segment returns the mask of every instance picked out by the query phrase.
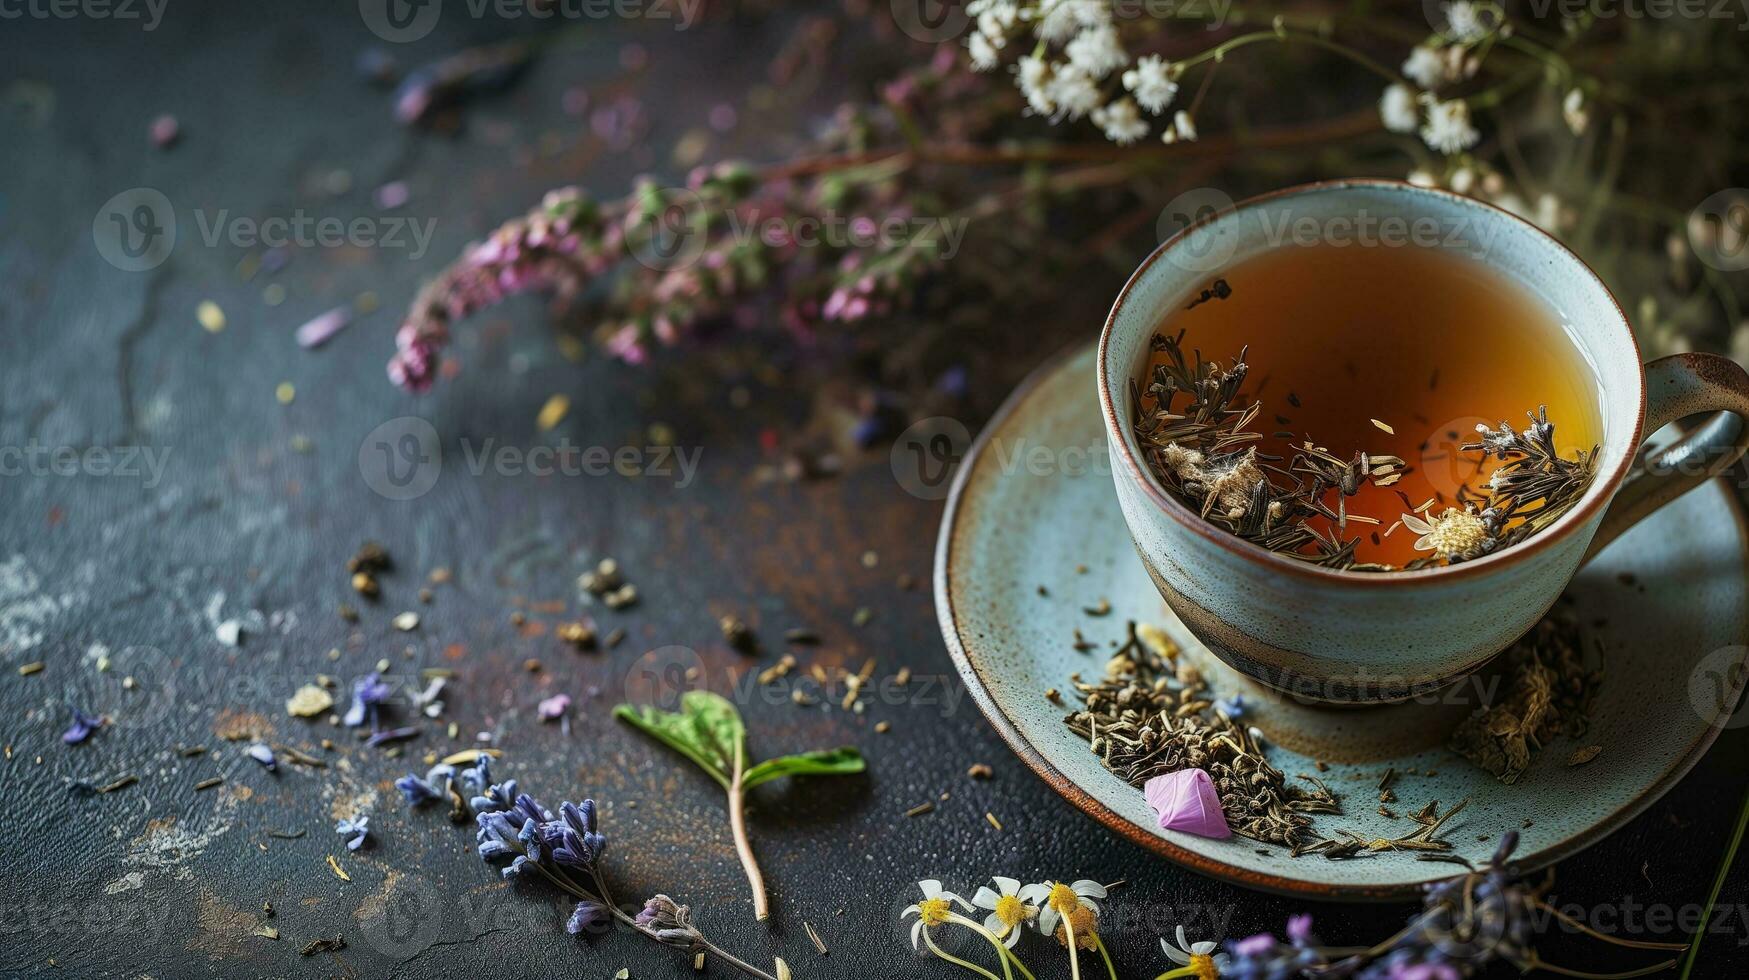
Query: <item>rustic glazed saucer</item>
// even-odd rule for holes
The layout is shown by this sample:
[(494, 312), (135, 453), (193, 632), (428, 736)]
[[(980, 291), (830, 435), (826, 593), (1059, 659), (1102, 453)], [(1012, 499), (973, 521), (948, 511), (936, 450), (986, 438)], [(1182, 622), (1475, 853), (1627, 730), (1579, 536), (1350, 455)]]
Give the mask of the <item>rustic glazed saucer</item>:
[[(1166, 608), (1139, 560), (1120, 513), (1105, 453), (1099, 406), (1088, 394), (1096, 371), (1092, 346), (1054, 360), (1023, 383), (980, 435), (958, 471), (940, 531), (935, 568), (936, 607), (947, 646), (978, 705), (1017, 754), (1068, 800), (1123, 836), (1197, 870), (1252, 888), (1335, 899), (1409, 898), (1422, 883), (1450, 876), (1454, 867), (1393, 852), (1337, 862), (1235, 837), (1221, 842), (1158, 829), (1141, 791), (1118, 780), (1061, 721), (1069, 708), (1047, 701), (1045, 690), (1059, 688), (1072, 705), (1071, 673), (1095, 680), (1129, 619), (1161, 625), (1203, 667), (1218, 693), (1246, 692), (1249, 681), (1220, 667)], [(1434, 701), (1363, 710), (1305, 707), (1259, 697), (1247, 719), (1266, 731), (1272, 763), (1289, 775), (1316, 773), (1344, 798), (1346, 814), (1315, 816), (1314, 830), (1391, 837), (1409, 832), (1414, 824), (1375, 813), (1377, 783), (1387, 768), (1397, 769), (1398, 812), (1470, 800), (1445, 834), (1463, 858), (1484, 862), (1505, 830), (1520, 830), (1519, 862), (1535, 868), (1571, 855), (1621, 827), (1673, 786), (1710, 746), (1741, 694), (1749, 619), (1749, 529), (1728, 487), (1714, 480), (1641, 522), (1582, 569), (1569, 590), (1573, 610), (1604, 650), (1604, 682), (1584, 740), (1557, 739), (1538, 754), (1517, 785), (1508, 786), (1441, 747), (1445, 730), (1470, 709), (1470, 692), (1489, 681), (1486, 672), (1441, 693)], [(1575, 749), (1601, 746), (1595, 761), (1569, 767)], [(1071, 646), (1076, 629), (1100, 647), (1084, 654)], [(1088, 615), (1105, 598), (1109, 615)]]

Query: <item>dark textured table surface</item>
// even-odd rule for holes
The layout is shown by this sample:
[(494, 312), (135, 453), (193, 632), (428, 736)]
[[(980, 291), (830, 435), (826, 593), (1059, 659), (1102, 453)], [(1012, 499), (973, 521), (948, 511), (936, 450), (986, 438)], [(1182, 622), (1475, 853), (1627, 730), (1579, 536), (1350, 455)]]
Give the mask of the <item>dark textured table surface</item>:
[[(0, 445), (29, 453), (0, 480), (1, 862), (0, 969), (30, 976), (614, 976), (687, 976), (690, 962), (629, 934), (579, 941), (563, 932), (565, 905), (541, 887), (501, 882), (438, 810), (407, 811), (390, 781), (491, 731), (506, 773), (551, 802), (588, 793), (605, 802), (611, 873), (624, 899), (663, 889), (690, 903), (715, 939), (759, 963), (781, 954), (805, 977), (950, 976), (952, 967), (912, 957), (898, 914), (920, 878), (939, 877), (968, 892), (989, 875), (1123, 880), (1106, 933), (1124, 977), (1153, 976), (1166, 967), (1155, 937), (1182, 922), (1196, 936), (1242, 936), (1309, 909), (1327, 941), (1360, 944), (1389, 936), (1409, 907), (1305, 903), (1250, 893), (1181, 869), (1110, 836), (1019, 765), (966, 698), (941, 643), (927, 584), (940, 505), (898, 487), (884, 448), (853, 456), (837, 479), (770, 481), (762, 431), (787, 432), (820, 415), (832, 370), (757, 335), (630, 368), (593, 353), (579, 363), (559, 355), (537, 303), (517, 303), (470, 326), (458, 376), (420, 399), (395, 390), (382, 375), (394, 325), (419, 283), (493, 225), (564, 181), (618, 194), (636, 172), (675, 170), (669, 148), (720, 102), (741, 106), (742, 124), (710, 148), (764, 159), (832, 102), (838, 83), (825, 71), (758, 112), (744, 101), (786, 33), (780, 18), (671, 25), (601, 21), (545, 55), (515, 90), (472, 106), (457, 136), (397, 127), (386, 93), (359, 80), (352, 63), (373, 38), (353, 4), (175, 3), (135, 18), (61, 17), (43, 4), (0, 24)], [(726, 647), (715, 624), (733, 611), (774, 642), (786, 626), (809, 625), (825, 640), (803, 663), (913, 670), (912, 694), (872, 699), (865, 714), (754, 696), (744, 702), (758, 754), (853, 743), (869, 758), (867, 777), (761, 789), (754, 831), (777, 913), (756, 926), (716, 788), (608, 717), (620, 697), (659, 689), (690, 664), (720, 692), (777, 653), (752, 662)], [(1631, 825), (1559, 868), (1553, 894), (1606, 928), (1645, 939), (1681, 940), (1680, 915), (1703, 901), (1742, 794), (1749, 740), (1729, 731), (1689, 777)], [(454, 669), (445, 717), (392, 759), (336, 728), (288, 717), (283, 699), (323, 672), (348, 683), (385, 658), (399, 688), (428, 666)], [(1043, 353), (1089, 337), (1121, 274), (1080, 276), (1053, 313), (1019, 325), (979, 356), (961, 413), (973, 430)], [(244, 279), (237, 266), (261, 250), (217, 234), (240, 219), (296, 216), (432, 221), (427, 245), (295, 247), (284, 270)], [(484, 446), (645, 447), (655, 424), (700, 461), (695, 476), (531, 475), (468, 460)], [(167, 260), (144, 272), (120, 269), (99, 251), (106, 201), (140, 186), (164, 193), (179, 234)], [(372, 430), (411, 417), (430, 423), (445, 453), (434, 487), (406, 501), (370, 489)], [(609, 150), (563, 105), (566, 89), (636, 92), (650, 128), (630, 150)], [(1742, 976), (1749, 967), (1749, 870), (1731, 876), (1697, 976)], [(396, 55), (411, 63), (535, 25), (453, 15)], [(355, 625), (335, 612), (351, 601), (344, 561), (364, 539), (382, 541), (397, 563)], [(581, 607), (574, 580), (606, 555), (618, 558), (645, 599), (623, 613)], [(382, 304), (318, 352), (296, 347), (294, 326), (370, 291)], [(577, 654), (554, 639), (553, 626), (587, 612), (629, 634), (616, 650)], [(1650, 960), (1559, 935), (1549, 958), (1606, 973)], [(262, 770), (237, 735), (309, 748), (328, 764)], [(70, 703), (113, 719), (85, 745), (61, 744)], [(568, 734), (536, 718), (536, 702), (561, 690), (578, 698)], [(369, 812), (372, 844), (348, 854), (333, 821)], [(146, 127), (165, 111), (181, 119), (180, 142), (154, 150)], [(387, 213), (370, 201), (374, 187), (406, 180), (411, 202)], [(570, 414), (549, 433), (535, 419), (551, 394), (568, 394)], [(210, 299), (227, 315), (223, 331), (203, 330), (196, 309)], [(1064, 962), (1032, 947), (1040, 977), (1069, 975)], [(425, 605), (415, 593), (439, 566), (453, 573)], [(300, 956), (309, 940), (337, 935), (344, 950)], [(417, 609), (419, 628), (397, 633), (390, 618)], [(626, 44), (648, 53), (648, 65), (627, 71)], [(239, 647), (218, 639), (229, 620), (243, 627)], [(831, 949), (820, 958), (802, 923), (810, 922)], [(994, 768), (989, 782), (967, 779), (974, 762)]]

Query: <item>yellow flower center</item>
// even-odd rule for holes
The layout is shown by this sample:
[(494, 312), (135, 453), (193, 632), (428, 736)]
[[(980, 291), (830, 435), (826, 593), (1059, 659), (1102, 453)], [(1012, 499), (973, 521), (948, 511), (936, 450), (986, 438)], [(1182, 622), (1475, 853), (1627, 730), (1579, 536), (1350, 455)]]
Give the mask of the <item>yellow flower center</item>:
[(1488, 536), (1486, 524), (1481, 517), (1457, 508), (1449, 508), (1432, 522), (1432, 530), (1427, 536), (1429, 543), (1434, 550), (1449, 557), (1467, 557), (1478, 551)]
[(1052, 887), (1047, 900), (1049, 906), (1062, 915), (1068, 915), (1080, 907), (1080, 898), (1069, 886), (1059, 883)]
[(950, 903), (944, 898), (931, 898), (921, 901), (918, 906), (920, 919), (926, 926), (934, 926), (946, 923), (951, 913)]
[(1193, 954), (1190, 958), (1190, 967), (1195, 970), (1195, 977), (1199, 980), (1219, 980), (1219, 971), (1212, 957), (1207, 954)]
[[(1074, 941), (1078, 948), (1090, 951), (1096, 950), (1099, 944), (1095, 932), (1096, 920), (1092, 909), (1086, 906), (1079, 906), (1064, 915), (1065, 924), (1073, 927)], [(1054, 937), (1066, 948), (1069, 944), (1068, 932), (1064, 925), (1059, 925)]]
[(1027, 920), (1027, 909), (1025, 905), (1016, 895), (1003, 895), (997, 901), (994, 911), (999, 920), (1006, 926), (1010, 928), (1019, 926)]

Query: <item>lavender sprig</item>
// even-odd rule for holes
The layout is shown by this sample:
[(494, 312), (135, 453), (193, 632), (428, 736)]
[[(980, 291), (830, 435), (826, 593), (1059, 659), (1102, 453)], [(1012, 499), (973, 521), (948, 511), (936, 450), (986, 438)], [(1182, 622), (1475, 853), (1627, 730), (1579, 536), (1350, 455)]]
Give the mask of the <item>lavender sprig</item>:
[(396, 782), (414, 806), (445, 793), (460, 799), (455, 782), (478, 792), (464, 805), (475, 815), (477, 852), (485, 862), (511, 861), (500, 870), (504, 877), (523, 876), (543, 878), (576, 901), (566, 921), (566, 931), (574, 935), (600, 933), (614, 920), (656, 941), (690, 953), (714, 955), (746, 975), (763, 980), (780, 980), (713, 944), (694, 923), (689, 909), (658, 893), (634, 915), (614, 905), (601, 865), (608, 839), (598, 826), (599, 812), (595, 801), (562, 802), (556, 814), (527, 793), (519, 793), (514, 780), (482, 785), (490, 778), (489, 757), (481, 754), (476, 765), (455, 777), (450, 766), (439, 766), (423, 779), (411, 773)]
[[(1396, 935), (1371, 948), (1333, 962), (1312, 934), (1310, 916), (1296, 916), (1289, 920), (1287, 943), (1265, 933), (1225, 944), (1227, 962), (1220, 967), (1220, 976), (1237, 980), (1286, 980), (1297, 976), (1322, 980), (1465, 980), (1502, 961), (1523, 973), (1542, 968), (1577, 978), (1597, 975), (1549, 965), (1535, 950), (1537, 916), (1543, 912), (1597, 939), (1630, 949), (1682, 950), (1683, 945), (1622, 940), (1598, 933), (1549, 906), (1542, 896), (1543, 886), (1532, 886), (1509, 860), (1518, 843), (1518, 833), (1506, 832), (1491, 860), (1482, 868), (1426, 886), (1423, 908)], [(1611, 975), (1620, 978), (1648, 975), (1670, 968), (1676, 961), (1668, 960), (1639, 970)], [(1182, 970), (1161, 977), (1186, 975)]]

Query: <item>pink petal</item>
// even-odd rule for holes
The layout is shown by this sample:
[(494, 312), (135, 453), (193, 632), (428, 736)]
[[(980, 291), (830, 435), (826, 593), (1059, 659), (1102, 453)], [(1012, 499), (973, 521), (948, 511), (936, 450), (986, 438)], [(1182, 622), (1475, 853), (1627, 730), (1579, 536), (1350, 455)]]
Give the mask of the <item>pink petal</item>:
[(1208, 774), (1203, 769), (1186, 769), (1153, 777), (1144, 785), (1145, 799), (1159, 816), (1159, 825), (1162, 829), (1177, 830), (1214, 839), (1225, 839), (1233, 836), (1223, 813), (1217, 792)]
[(299, 327), (295, 334), (297, 343), (303, 348), (314, 348), (320, 346), (350, 323), (350, 314), (346, 307), (340, 307), (314, 318)]

